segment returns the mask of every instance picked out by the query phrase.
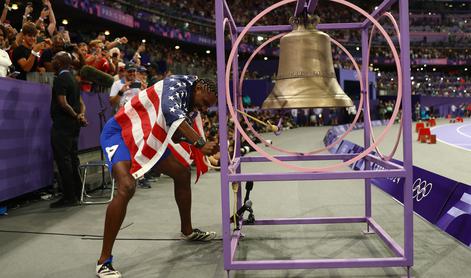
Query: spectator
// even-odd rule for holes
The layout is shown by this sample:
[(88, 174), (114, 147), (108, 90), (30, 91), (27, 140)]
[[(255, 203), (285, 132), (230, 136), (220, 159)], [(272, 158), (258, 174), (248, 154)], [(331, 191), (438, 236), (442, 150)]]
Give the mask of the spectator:
[[(55, 34), (56, 30), (56, 21), (55, 17), (50, 0), (44, 0), (43, 2), (44, 6), (40, 16), (36, 22), (36, 24), (38, 28), (44, 35), (48, 37), (52, 37)], [(45, 20), (49, 18), (49, 23), (46, 28)]]
[(1, 25), (0, 26), (0, 77), (6, 77), (8, 73), (8, 69), (12, 64), (12, 63), (8, 54), (5, 50), (7, 48), (6, 44), (7, 40), (7, 29)]
[(115, 72), (114, 71), (113, 65), (110, 59), (109, 54), (106, 50), (102, 41), (98, 40), (94, 40), (89, 43), (89, 53), (85, 59), (86, 64), (94, 67), (104, 72), (109, 73)]
[(10, 2), (10, 0), (6, 0), (4, 6), (4, 8), (1, 15), (0, 20), (0, 24), (4, 24), (4, 23), (6, 20), (8, 12), (10, 8), (9, 6)]
[(20, 34), (20, 38), (22, 38), (23, 43), (19, 46), (13, 51), (13, 64), (18, 72), (20, 73), (17, 79), (26, 80), (26, 73), (37, 71), (38, 61), (40, 57), (40, 51), (46, 48), (48, 41), (36, 42), (36, 38), (38, 32), (35, 25), (32, 23), (27, 23), (22, 26), (22, 31)]
[(136, 76), (137, 69), (136, 65), (132, 64), (128, 64), (126, 67), (126, 73), (123, 79), (115, 81), (111, 89), (110, 96), (110, 102), (114, 107), (118, 106), (121, 107), (134, 96), (138, 94), (142, 90), (146, 88), (144, 84), (139, 81)]
[(38, 65), (40, 67), (44, 67), (47, 72), (54, 72), (54, 70), (52, 64), (52, 59), (55, 54), (59, 52), (64, 50), (64, 46), (65, 44), (63, 35), (61, 33), (57, 33), (59, 34), (54, 35), (52, 41), (52, 47), (44, 50), (41, 55), (41, 58)]

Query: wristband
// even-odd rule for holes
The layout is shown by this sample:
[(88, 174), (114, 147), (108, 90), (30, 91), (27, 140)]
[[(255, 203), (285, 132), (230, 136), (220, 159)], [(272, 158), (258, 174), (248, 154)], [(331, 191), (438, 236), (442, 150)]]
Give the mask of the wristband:
[(38, 58), (42, 57), (41, 56), (39, 52), (35, 52), (34, 50), (31, 50), (31, 54), (37, 57)]

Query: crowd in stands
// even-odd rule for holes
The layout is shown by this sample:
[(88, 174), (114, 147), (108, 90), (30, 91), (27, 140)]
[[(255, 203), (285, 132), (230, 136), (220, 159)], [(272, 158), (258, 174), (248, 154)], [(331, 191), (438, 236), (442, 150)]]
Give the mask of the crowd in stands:
[[(53, 55), (63, 49), (73, 53), (77, 69), (87, 64), (122, 79), (126, 70), (125, 65), (130, 62), (135, 64), (138, 74), (137, 76), (147, 87), (173, 73), (194, 74), (205, 77), (214, 77), (216, 72), (216, 64), (213, 56), (178, 50), (160, 43), (155, 39), (151, 39), (146, 42), (119, 37), (111, 39), (103, 33), (94, 36), (63, 28), (58, 28), (51, 1), (45, 1), (44, 7), (25, 6), (22, 28), (9, 25), (8, 17), (10, 1), (6, 0), (1, 18), (0, 33), (0, 75), (6, 76), (8, 66), (13, 65), (14, 69), (10, 67), (10, 75), (25, 80), (28, 72), (52, 72), (51, 60)], [(446, 75), (436, 72), (429, 74), (414, 71), (413, 84), (414, 94), (449, 96), (469, 96), (469, 76)], [(186, 1), (164, 0), (159, 7), (160, 12), (164, 11), (171, 15), (170, 10), (213, 21), (213, 4), (205, 5), (197, 1)], [(439, 47), (427, 48), (411, 46), (412, 60), (449, 58), (454, 59), (471, 59), (471, 53), (468, 49)], [(453, 26), (467, 32), (470, 24), (463, 16), (457, 15), (457, 19), (441, 14), (423, 14), (411, 16), (411, 24), (428, 25), (446, 24), (444, 28)], [(228, 1), (236, 20), (242, 24), (252, 17), (258, 9), (246, 9), (256, 4), (268, 5), (263, 1), (247, 1)], [(140, 0), (131, 5), (130, 1), (91, 0), (91, 1), (112, 6), (130, 12), (136, 12), (143, 7), (153, 9), (155, 1), (147, 0)], [(378, 90), (387, 94), (396, 90), (395, 73), (382, 72), (378, 77)], [(325, 21), (332, 21), (338, 19), (358, 20), (361, 18), (350, 18), (347, 10), (341, 10), (340, 13), (346, 13), (344, 17), (339, 15), (335, 6), (323, 5), (318, 8)], [(353, 68), (347, 58), (337, 47), (333, 47), (333, 57), (337, 67)], [(392, 58), (391, 52), (383, 45), (372, 49), (371, 60), (380, 59), (387, 60)], [(284, 16), (276, 13), (273, 17), (278, 20), (275, 24), (283, 24)], [(279, 13), (292, 13), (293, 6), (280, 9)], [(358, 58), (360, 54), (360, 50), (351, 46), (350, 51)], [(33, 9), (41, 9), (38, 19), (32, 17)], [(248, 74), (248, 78), (260, 78), (255, 71)], [(349, 41), (353, 39), (348, 32), (343, 39)], [(362, 7), (368, 9), (374, 9), (370, 4)], [(87, 89), (85, 79), (83, 89)], [(159, 19), (166, 19), (161, 14)]]
[[(467, 97), (471, 96), (470, 87), (471, 89), (471, 75), (458, 74), (460, 72), (443, 73), (445, 72), (430, 72), (416, 71), (412, 73), (411, 79), (412, 87), (412, 93), (416, 95), (436, 96), (459, 97)], [(377, 74), (377, 84), (379, 95), (394, 95), (397, 91), (397, 74), (394, 72), (381, 72)]]

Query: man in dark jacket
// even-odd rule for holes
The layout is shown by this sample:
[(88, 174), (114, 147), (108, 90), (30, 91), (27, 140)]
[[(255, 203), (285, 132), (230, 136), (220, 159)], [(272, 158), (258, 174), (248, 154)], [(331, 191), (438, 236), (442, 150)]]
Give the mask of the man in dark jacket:
[(72, 57), (68, 52), (61, 51), (54, 56), (52, 63), (57, 75), (54, 81), (51, 109), (51, 114), (53, 122), (52, 135), (51, 134), (54, 157), (62, 180), (63, 196), (60, 200), (50, 205), (53, 208), (77, 205), (81, 191), (81, 181), (78, 169), (79, 164), (78, 153), (78, 140), (80, 127), (88, 125), (85, 115), (85, 107), (80, 94), (80, 87), (70, 70), (72, 63)]

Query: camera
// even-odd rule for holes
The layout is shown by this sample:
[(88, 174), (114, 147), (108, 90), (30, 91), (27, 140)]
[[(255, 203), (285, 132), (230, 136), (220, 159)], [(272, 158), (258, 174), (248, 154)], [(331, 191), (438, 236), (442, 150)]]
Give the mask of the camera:
[(141, 87), (141, 82), (139, 81), (136, 81), (132, 82), (129, 86), (129, 88), (134, 89), (140, 89)]
[(72, 53), (76, 51), (74, 50), (78, 47), (77, 44), (66, 43), (66, 45), (65, 43), (63, 47), (64, 51), (65, 51), (69, 53)]

